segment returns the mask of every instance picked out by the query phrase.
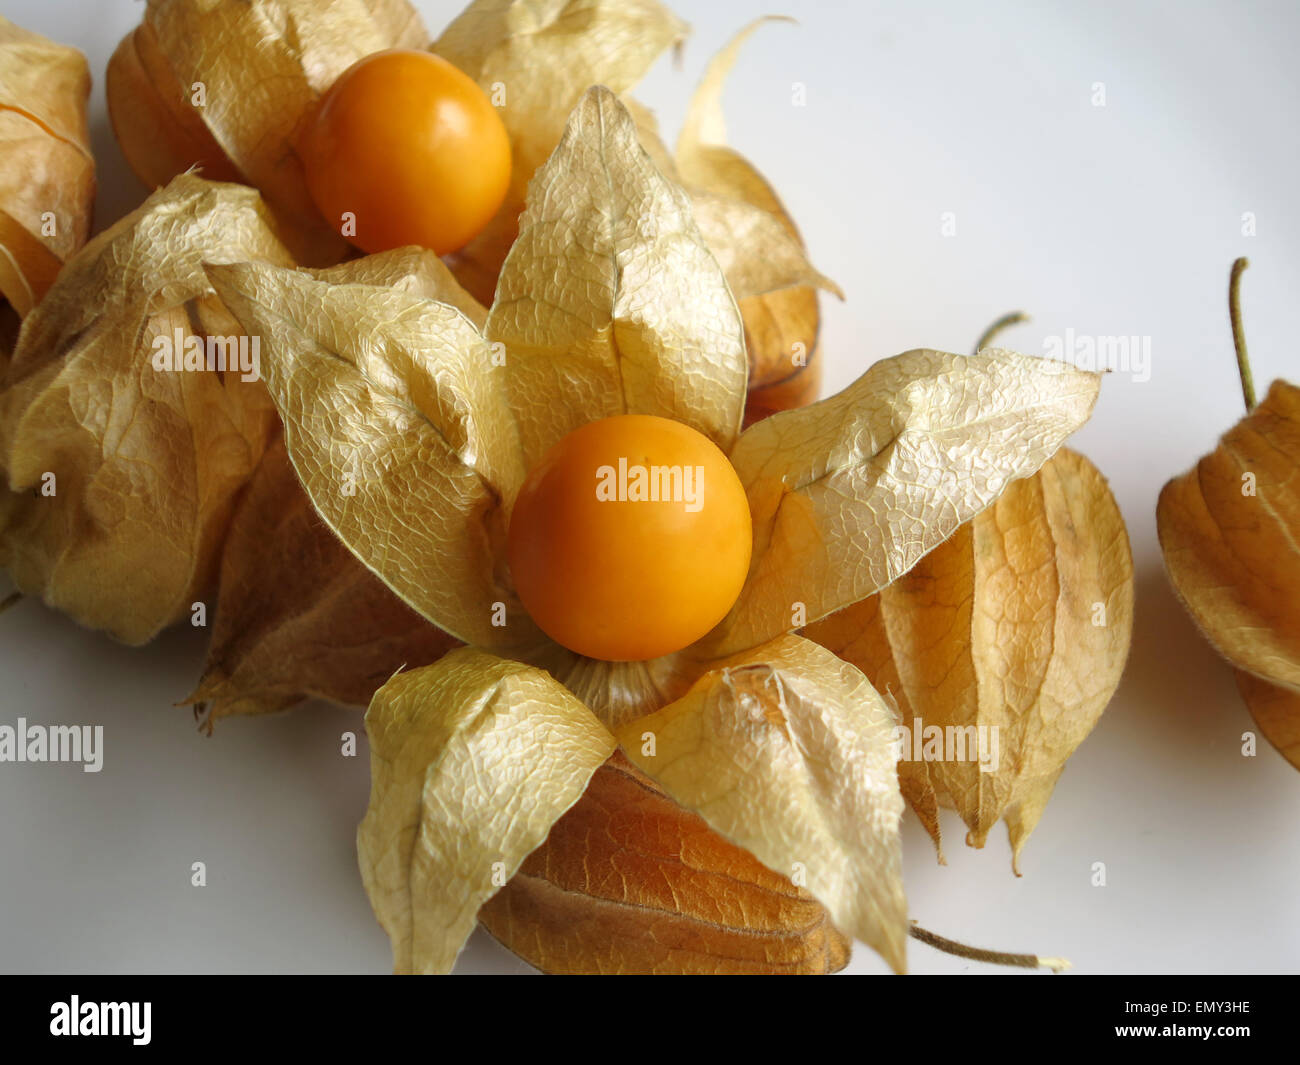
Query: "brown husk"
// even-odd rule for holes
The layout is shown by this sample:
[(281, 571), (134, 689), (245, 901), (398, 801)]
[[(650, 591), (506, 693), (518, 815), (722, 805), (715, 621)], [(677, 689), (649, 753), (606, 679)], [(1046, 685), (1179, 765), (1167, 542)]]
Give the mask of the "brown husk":
[(1239, 686), (1261, 730), (1294, 765), (1300, 721), (1300, 387), (1280, 379), (1272, 384), (1265, 399), (1223, 436), (1218, 446), (1191, 470), (1164, 485), (1157, 508), (1157, 526), (1168, 574), (1175, 592), (1214, 648), (1240, 672)]
[(140, 208), (97, 237), (71, 259), (42, 303), (27, 318), (0, 397), (0, 466), (8, 486), (0, 516), (0, 559), (21, 591), (127, 643), (143, 643), (208, 595), (227, 524), (238, 494), (256, 467), (276, 425), (275, 411), (261, 382), (220, 370), (162, 371), (154, 368), (155, 343), (163, 338), (233, 337), (243, 333), (212, 293), (202, 263), (261, 261), (289, 267), (293, 261), (255, 190), (183, 175), (150, 197)]
[[(0, 15), (0, 306), (8, 302), (21, 317), (27, 315), (52, 285), (63, 262), (85, 243), (90, 229), (95, 189), (95, 174), (85, 114), (91, 79), (83, 53), (25, 30)], [(0, 336), (0, 356), (5, 352)]]
[[(898, 771), (904, 794), (940, 849), (939, 805), (957, 810), (968, 827), (967, 844), (980, 848), (999, 819), (1007, 820), (1017, 874), (1021, 850), (1041, 815), (1066, 760), (1089, 733), (1117, 687), (1131, 642), (1134, 590), (1132, 560), (1123, 519), (1103, 477), (1085, 457), (1063, 448), (1035, 476), (1012, 483), (1001, 497), (879, 594), (808, 628), (807, 635), (859, 666), (894, 704), (905, 729)], [(983, 771), (973, 749), (979, 735), (964, 731), (967, 751), (942, 750), (937, 758), (924, 757), (928, 729), (997, 728), (997, 766), (992, 766), (992, 734), (986, 732), (991, 771)]]
[(711, 830), (702, 819), (679, 806), (617, 751), (594, 774), (582, 799), (554, 824), (545, 843), (527, 857), (516, 876), (480, 910), (479, 920), (491, 934), (528, 963), (551, 974), (821, 974), (837, 972), (848, 963), (852, 943), (831, 924), (824, 908), (808, 894)]

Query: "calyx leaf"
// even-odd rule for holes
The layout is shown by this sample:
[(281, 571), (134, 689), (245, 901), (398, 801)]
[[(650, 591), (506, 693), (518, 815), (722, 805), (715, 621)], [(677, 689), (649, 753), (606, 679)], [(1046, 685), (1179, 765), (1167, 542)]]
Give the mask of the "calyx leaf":
[[(201, 263), (259, 261), (289, 265), (293, 260), (272, 227), (272, 219), (255, 191), (183, 174), (71, 258), (46, 297), (28, 317), (0, 396), (0, 465), (9, 492), (0, 519), (0, 559), (20, 589), (127, 643), (144, 643), (207, 594), (236, 495), (254, 471), (274, 428), (275, 412), (262, 385), (239, 370), (206, 370), (209, 337), (221, 338), (227, 356), (242, 332), (213, 295)], [(171, 368), (155, 369), (158, 354), (172, 352)], [(183, 368), (191, 347), (204, 354), (195, 366)]]
[(1131, 641), (1134, 591), (1132, 559), (1122, 515), (1099, 471), (1081, 455), (1062, 448), (1034, 476), (1013, 482), (994, 504), (961, 527), (906, 574), (874, 596), (810, 626), (805, 634), (857, 665), (898, 708), (901, 723), (899, 775), (903, 792), (939, 847), (938, 806), (955, 808), (969, 827), (968, 844), (980, 848), (1000, 817), (1008, 822), (1015, 866), (1067, 759), (1093, 727), (1118, 685)]
[(730, 457), (747, 491), (754, 528), (753, 556), (748, 579), (732, 612), (700, 645), (711, 654), (735, 653), (851, 605), (891, 583), (993, 500), (1015, 479), (1031, 475), (1089, 417), (1099, 388), (1099, 374), (1002, 350), (989, 349), (974, 358), (921, 349), (878, 362), (845, 390), (812, 406), (776, 414), (744, 431)]
[(745, 389), (746, 362), (740, 318), (722, 273), (701, 238), (683, 191), (662, 176), (641, 147), (633, 119), (610, 91), (596, 86), (583, 95), (554, 154), (534, 179), (518, 238), (504, 266), (485, 331), (490, 342), (504, 344), (508, 383), (527, 464), (531, 467), (553, 443), (578, 426), (607, 415), (630, 412), (661, 415), (690, 424), (727, 451), (739, 430)]
[(699, 814), (718, 833), (750, 852), (769, 868), (805, 887), (827, 910), (836, 927), (874, 947), (898, 973), (906, 968), (907, 910), (900, 877), (901, 857), (898, 829), (902, 808), (893, 750), (894, 716), (860, 670), (809, 640), (789, 635), (717, 663), (681, 698), (650, 715), (621, 727), (616, 734), (627, 756), (682, 806)]
[(395, 970), (400, 973), (449, 972), (482, 907), (545, 839), (553, 824), (580, 798), (593, 774), (616, 747), (612, 736), (576, 698), (541, 670), (494, 657), (472, 648), (461, 648), (432, 665), (396, 675), (376, 695), (365, 717), (371, 745), (372, 789), (368, 808), (357, 835), (363, 881), (377, 916), (392, 940)]
[(1241, 679), (1241, 689), (1262, 730), (1294, 764), (1295, 742), (1300, 725), (1300, 387), (1280, 379), (1272, 384), (1265, 399), (1223, 436), (1218, 446), (1191, 470), (1166, 484), (1158, 500), (1157, 527), (1169, 578), (1180, 600), (1217, 651), (1240, 671), (1256, 679)]
[(512, 142), (512, 183), (498, 215), (479, 237), (453, 259), (454, 268), (464, 286), (483, 303), (491, 302), (500, 269), (513, 242), (531, 178), (559, 142), (573, 109), (590, 86), (602, 85), (619, 94), (635, 85), (667, 47), (681, 43), (688, 27), (656, 0), (474, 0), (440, 35), (430, 49), (469, 75), (499, 106), (499, 112)]
[(852, 943), (830, 923), (826, 910), (805, 891), (709, 829), (702, 818), (680, 807), (618, 751), (595, 772), (582, 798), (553, 826), (545, 843), (526, 858), (517, 875), (480, 910), (479, 921), (497, 939), (529, 963), (551, 974), (818, 974), (838, 971), (848, 963)]
[(723, 267), (744, 321), (750, 367), (747, 424), (776, 411), (801, 406), (816, 399), (821, 379), (819, 288), (844, 298), (837, 285), (811, 266), (795, 223), (771, 184), (747, 158), (728, 146), (722, 104), (723, 86), (745, 42), (763, 23), (788, 20), (772, 16), (756, 20), (742, 30), (712, 59), (690, 104), (675, 151), (675, 172), (691, 193), (697, 221), (711, 250)]
[(7, 300), (21, 317), (29, 313), (53, 283), (63, 262), (84, 244), (89, 232), (95, 189), (95, 172), (85, 115), (91, 77), (84, 56), (78, 50), (54, 43), (0, 16), (0, 305)]
[(459, 644), (402, 603), (321, 521), (299, 483), (280, 437), (265, 453), (236, 510), (224, 545), (211, 640), (202, 680), (185, 702), (202, 706), (208, 726), (224, 716), (277, 712), (312, 696), (363, 707), (397, 670), (429, 664)]
[[(518, 441), (505, 398), (504, 372), (472, 321), (452, 305), (395, 288), (339, 281), (347, 274), (314, 277), (302, 272), (245, 264), (211, 268), (212, 283), (245, 329), (263, 338), (267, 386), (284, 421), (287, 450), (307, 493), (325, 522), (396, 594), (440, 628), (466, 642), (488, 647), (514, 645), (536, 639), (535, 630), (507, 585), (502, 562), (509, 503), (524, 475)], [(499, 602), (508, 608), (510, 625), (494, 624)]]

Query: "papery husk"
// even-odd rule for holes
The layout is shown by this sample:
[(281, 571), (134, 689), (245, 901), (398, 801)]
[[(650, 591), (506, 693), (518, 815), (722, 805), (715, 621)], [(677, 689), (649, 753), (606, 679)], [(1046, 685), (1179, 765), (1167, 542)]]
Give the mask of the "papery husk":
[(709, 829), (704, 820), (674, 802), (618, 751), (595, 772), (582, 798), (553, 826), (545, 843), (525, 859), (517, 874), (479, 910), (479, 923), (516, 955), (545, 972), (555, 974), (820, 974), (837, 972), (849, 962), (852, 943), (831, 924), (825, 909), (808, 893)]
[(317, 515), (296, 477), (281, 439), (277, 438), (265, 453), (235, 512), (225, 542), (210, 646), (202, 679), (184, 704), (193, 704), (209, 727), (222, 717), (280, 711), (312, 697), (363, 707), (396, 671), (427, 665), (460, 644), (405, 605), (352, 554)]
[[(295, 143), (321, 96), (348, 67), (368, 54), (390, 48), (423, 49), (430, 39), (416, 10), (405, 0), (337, 0), (327, 5), (311, 0), (149, 0), (141, 25), (121, 42), (108, 65), (105, 91), (115, 135), (132, 170), (149, 185), (160, 185), (195, 165), (217, 180), (240, 180), (257, 187), (284, 222), (284, 234), (300, 260), (317, 266), (339, 261), (349, 251), (335, 220), (322, 219), (311, 198)], [(200, 108), (193, 103), (195, 86), (202, 84), (207, 102)]]
[(29, 313), (52, 285), (62, 264), (85, 243), (90, 229), (95, 189), (95, 173), (86, 116), (91, 80), (85, 57), (76, 49), (57, 44), (20, 27), (0, 16), (0, 303), (7, 301), (21, 317)]
[[(806, 634), (860, 667), (878, 689), (894, 701), (904, 733), (898, 772), (903, 792), (942, 852), (937, 807), (955, 808), (968, 827), (967, 844), (980, 848), (999, 818), (1007, 821), (1017, 875), (1021, 851), (1042, 813), (1066, 760), (1092, 729), (1118, 686), (1131, 642), (1134, 591), (1132, 559), (1124, 522), (1103, 477), (1085, 457), (1063, 448), (1032, 477), (1012, 483), (996, 501), (879, 594), (806, 629)], [(915, 735), (935, 725), (941, 729), (997, 728), (997, 767), (983, 773), (972, 734), (963, 732), (966, 753), (943, 750), (935, 760), (917, 759)]]
[(500, 210), (484, 231), (452, 260), (454, 271), (467, 290), (486, 305), (492, 301), (501, 267), (514, 241), (532, 177), (558, 144), (574, 107), (591, 85), (603, 85), (616, 94), (631, 89), (666, 49), (680, 44), (688, 30), (684, 22), (655, 0), (474, 0), (436, 39), (430, 49), (469, 75), (496, 104), (511, 141), (512, 171), (510, 187)]
[[(594, 666), (544, 639), (513, 594), (503, 549), (511, 504), (529, 464), (581, 420), (624, 411), (674, 416), (728, 446), (740, 421), (745, 378), (742, 326), (729, 287), (693, 223), (684, 193), (650, 163), (636, 119), (607, 88), (585, 93), (557, 150), (532, 182), (529, 207), (483, 329), (442, 300), (257, 264), (214, 266), (208, 273), (231, 312), (266, 341), (267, 386), (284, 420), (287, 451), (317, 511), (368, 568), (422, 615), (474, 646), (397, 678), (374, 696), (369, 716), (393, 727), (375, 747), (375, 781), (362, 838), (362, 868), (376, 912), (390, 934), (399, 971), (446, 971), (453, 963), (473, 915), (497, 893), (578, 797), (562, 738), (527, 732), (558, 709), (560, 733), (576, 728), (581, 770), (596, 773), (594, 727), (616, 731), (626, 754), (680, 805), (776, 873), (807, 889), (842, 932), (870, 943), (899, 971), (905, 966), (906, 908), (899, 877), (898, 818), (901, 811), (889, 709), (858, 669), (791, 631), (799, 598), (814, 618), (859, 600), (891, 581), (1014, 480), (1033, 473), (1091, 413), (1100, 376), (998, 350), (977, 359), (924, 350), (886, 360), (831, 401), (764, 420), (737, 438), (730, 451), (754, 512), (758, 559), (731, 620), (700, 644), (652, 662)], [(510, 735), (493, 738), (501, 697)]]
[(580, 655), (548, 640), (521, 653), (519, 657), (544, 669), (572, 691), (611, 730), (654, 711), (681, 696), (708, 667), (708, 661), (695, 657), (689, 649), (643, 661), (605, 661)]
[[(221, 717), (279, 711), (310, 697), (366, 706), (377, 689), (400, 668), (427, 665), (460, 643), (410, 609), (367, 569), (319, 518), (293, 470), (281, 437), (267, 450), (235, 513), (224, 547), (210, 647), (201, 681), (185, 703), (194, 703), (209, 727)], [(446, 302), (481, 327), (487, 312), (461, 288), (433, 251), (409, 247), (352, 260), (337, 267), (303, 273), (328, 282), (380, 286)]]
[[(129, 644), (143, 643), (207, 596), (236, 496), (256, 467), (275, 427), (275, 410), (260, 382), (217, 371), (162, 372), (152, 366), (156, 337), (235, 336), (243, 332), (213, 296), (201, 263), (258, 260), (289, 266), (293, 259), (276, 235), (270, 214), (254, 190), (182, 175), (71, 258), (45, 299), (27, 318), (0, 397), (0, 460), (9, 492), (0, 522), (0, 559), (21, 591)], [(55, 495), (41, 493), (53, 473)]]
[(430, 666), (398, 674), (379, 690), (365, 716), (371, 751), (372, 791), (357, 837), (362, 878), (376, 914), (392, 941), (395, 972), (404, 973), (448, 973), (472, 930), (480, 907), (514, 876), (526, 857), (544, 842), (552, 826), (580, 798), (592, 776), (616, 748), (613, 737), (576, 698), (543, 671), (471, 648), (460, 648)]
[(748, 578), (730, 614), (696, 646), (701, 655), (730, 655), (857, 603), (893, 582), (1002, 493), (1010, 481), (1031, 475), (1089, 418), (1098, 394), (1100, 375), (999, 349), (987, 349), (975, 358), (923, 349), (879, 361), (842, 392), (810, 406), (777, 414), (744, 430), (730, 457), (748, 497), (755, 536)]
[(631, 411), (671, 418), (692, 426), (728, 452), (740, 428), (746, 373), (740, 318), (722, 271), (704, 243), (684, 192), (657, 170), (641, 148), (636, 123), (611, 91), (596, 86), (582, 97), (557, 148), (535, 177), (517, 239), (504, 266), (484, 331), (489, 341), (503, 345), (508, 367), (506, 379), (527, 467), (532, 468), (553, 444), (577, 427), (599, 418)]
[(1258, 679), (1241, 681), (1242, 692), (1261, 729), (1294, 764), (1300, 690), (1300, 387), (1279, 379), (1273, 382), (1265, 399), (1223, 436), (1217, 448), (1186, 473), (1166, 484), (1158, 500), (1157, 525), (1166, 568), (1176, 594), (1214, 648), (1240, 671)]
[[(264, 337), (268, 385), (284, 420), (289, 453), (319, 513), (366, 564), (422, 615), (463, 641), (523, 656), (545, 641), (517, 600), (506, 571), (502, 549), (510, 506), (527, 469), (561, 436), (587, 420), (628, 410), (674, 417), (729, 447), (739, 427), (744, 393), (745, 360), (739, 316), (720, 270), (699, 239), (682, 192), (658, 173), (638, 146), (633, 122), (609, 90), (593, 87), (578, 104), (567, 136), (533, 183), (539, 207), (530, 208), (482, 333), (450, 305), (395, 291), (258, 265), (214, 268), (213, 281), (245, 328)], [(351, 460), (357, 461), (355, 494), (342, 491)]]
[(504, 371), (474, 323), (452, 305), (391, 287), (334, 281), (255, 263), (212, 267), (209, 275), (223, 299), (247, 329), (264, 337), (266, 384), (282, 416), (288, 452), (303, 485), (321, 517), (349, 548), (409, 605), (440, 628), (466, 643), (501, 648), (535, 644), (541, 637), (509, 585), (503, 560), (510, 503), (525, 473), (518, 438), (505, 398)]
[(1268, 682), (1242, 670), (1236, 670), (1235, 675), (1239, 691), (1257, 725), (1277, 751), (1294, 766), (1300, 770), (1300, 693)]
[(808, 639), (789, 634), (713, 664), (685, 695), (654, 713), (618, 728), (615, 734), (627, 757), (677, 802), (700, 815), (711, 828), (799, 886), (804, 886), (826, 909), (836, 927), (875, 948), (897, 973), (906, 971), (907, 908), (901, 881), (901, 847), (898, 833), (903, 804), (895, 765), (892, 712), (859, 670)]
[[(790, 21), (763, 17), (749, 24), (713, 58), (692, 100), (674, 154), (680, 180), (696, 193), (697, 215), (717, 214), (718, 225), (702, 225), (707, 241), (723, 263), (743, 317), (750, 363), (746, 426), (778, 411), (813, 403), (821, 388), (819, 287), (843, 298), (838, 286), (810, 267), (802, 253), (804, 244), (796, 224), (771, 184), (745, 157), (727, 145), (721, 98), (723, 86), (747, 38), (766, 21)], [(788, 259), (793, 267), (803, 258), (803, 269), (787, 269), (782, 277), (759, 278), (753, 271), (774, 261)], [(742, 220), (745, 208), (775, 230), (757, 241)]]

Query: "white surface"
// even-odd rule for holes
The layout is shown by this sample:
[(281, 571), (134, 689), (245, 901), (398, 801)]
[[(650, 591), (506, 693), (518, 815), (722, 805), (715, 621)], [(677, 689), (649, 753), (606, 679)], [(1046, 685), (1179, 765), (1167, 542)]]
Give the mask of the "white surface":
[[(993, 317), (1019, 307), (1035, 315), (1005, 342), (1031, 352), (1065, 332), (1151, 336), (1153, 361), (1149, 382), (1110, 375), (1094, 421), (1072, 441), (1107, 473), (1128, 521), (1138, 572), (1137, 632), (1124, 685), (1095, 732), (1074, 757), (1023, 857), (1024, 879), (1012, 878), (1004, 832), (981, 853), (963, 847), (957, 818), (945, 814), (950, 866), (939, 868), (915, 818), (905, 821), (906, 883), (913, 915), (935, 930), (982, 945), (1068, 955), (1080, 972), (1274, 972), (1300, 969), (1300, 775), (1265, 744), (1254, 760), (1238, 753), (1249, 719), (1229, 675), (1174, 602), (1161, 568), (1152, 515), (1159, 486), (1195, 461), (1242, 412), (1225, 309), (1227, 268), (1237, 254), (1251, 255), (1243, 299), (1257, 382), (1300, 375), (1293, 340), (1300, 332), (1300, 223), (1295, 212), (1300, 92), (1292, 54), (1300, 29), (1296, 4), (815, 3), (791, 4), (802, 25), (764, 28), (743, 55), (727, 95), (731, 141), (765, 169), (799, 221), (818, 265), (846, 289), (846, 304), (826, 303), (827, 390), (839, 389), (876, 358), (923, 345), (964, 352)], [(97, 776), (70, 766), (0, 765), (0, 968), (21, 971), (386, 971), (390, 952), (360, 887), (352, 840), (367, 799), (367, 757), (340, 758), (339, 733), (360, 726), (360, 713), (314, 704), (271, 719), (222, 722), (211, 741), (196, 735), (188, 711), (171, 707), (194, 683), (204, 650), (202, 635), (176, 631), (144, 651), (121, 648), (29, 602), (0, 617), (0, 722), (103, 723), (107, 763)], [(101, 87), (107, 55), (140, 15), (139, 3), (4, 0), (6, 16), (87, 51), (96, 82), (91, 123), (101, 175), (100, 225), (134, 207), (144, 191), (126, 172), (107, 124)], [(739, 26), (782, 5), (760, 0), (676, 4), (695, 28), (680, 71), (663, 60), (640, 91), (672, 133), (705, 60)], [(459, 964), (462, 972), (520, 971), (527, 968), (479, 933)], [(913, 946), (915, 972), (993, 971)], [(421, 3), (431, 31), (446, 23), (457, 4)], [(884, 972), (877, 956), (859, 947), (853, 971)], [(207, 862), (208, 887), (189, 887), (192, 861)], [(1092, 862), (1107, 863), (1109, 887), (1090, 886)], [(940, 237), (942, 211), (957, 212), (957, 236)], [(1256, 212), (1259, 236), (1241, 237), (1241, 215)], [(807, 85), (807, 107), (791, 106), (791, 83)], [(1090, 105), (1097, 81), (1106, 83), (1106, 107)]]

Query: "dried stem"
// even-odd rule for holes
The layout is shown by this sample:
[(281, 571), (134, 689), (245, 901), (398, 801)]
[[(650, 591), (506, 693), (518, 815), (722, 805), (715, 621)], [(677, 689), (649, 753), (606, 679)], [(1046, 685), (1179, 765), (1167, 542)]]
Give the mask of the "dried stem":
[(1232, 331), (1244, 401), (1248, 413), (1256, 406), (1256, 396), (1241, 317), (1239, 293), (1241, 275), (1249, 264), (1247, 257), (1239, 257), (1234, 262), (1231, 269), (1229, 289), (1229, 308)]
[(24, 598), (22, 592), (14, 591), (0, 601), (0, 615), (8, 610)]
[(1004, 315), (996, 320), (986, 329), (977, 342), (973, 353), (977, 354), (991, 343), (994, 338), (1004, 330), (1016, 324), (1030, 321), (1029, 315), (1021, 311), (1015, 311)]
[(973, 947), (940, 936), (921, 927), (913, 922), (909, 930), (911, 936), (921, 942), (941, 951), (957, 956), (985, 963), (1032, 969), (1046, 968), (1053, 972), (1060, 972), (1070, 967), (1070, 962), (1064, 958), (1002, 952)]
[(213, 707), (210, 702), (202, 701), (193, 704), (192, 710), (197, 730), (209, 738), (213, 733), (214, 722), (212, 717)]

